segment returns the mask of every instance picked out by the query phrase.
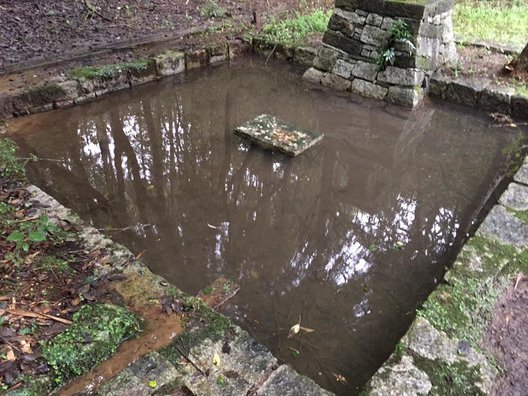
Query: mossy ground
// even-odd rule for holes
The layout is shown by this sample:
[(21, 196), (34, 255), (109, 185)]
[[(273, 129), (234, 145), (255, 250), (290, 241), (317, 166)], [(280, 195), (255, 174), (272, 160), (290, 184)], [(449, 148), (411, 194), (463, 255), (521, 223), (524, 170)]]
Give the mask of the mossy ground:
[(139, 333), (140, 329), (140, 324), (137, 319), (124, 308), (106, 304), (90, 304), (82, 307), (73, 317), (73, 324), (62, 333), (43, 345), (42, 354), (54, 371), (56, 382), (60, 384), (65, 380), (81, 375), (112, 355), (117, 349), (123, 340)]
[(113, 79), (123, 72), (133, 72), (138, 73), (147, 70), (149, 64), (148, 60), (136, 60), (138, 61), (117, 64), (113, 64), (98, 66), (88, 66), (71, 70), (68, 74), (72, 77), (80, 79), (95, 80), (93, 79), (109, 80)]
[[(97, 303), (85, 305), (88, 301), (97, 299), (92, 286), (93, 268), (102, 258), (98, 252), (84, 252), (77, 243), (78, 235), (74, 228), (65, 229), (42, 214), (36, 216), (26, 188), (24, 162), (17, 158), (17, 147), (13, 142), (3, 138), (0, 142), (0, 183), (2, 199), (0, 203), (0, 233), (4, 240), (0, 271), (2, 275), (0, 282), (1, 294), (6, 297), (0, 301), (0, 326), (4, 334), (0, 348), (0, 362), (3, 366), (0, 376), (0, 392), (16, 387), (15, 395), (39, 395), (51, 393), (51, 389), (63, 381), (84, 373), (114, 352), (122, 340), (131, 336), (139, 331), (139, 322), (125, 308)], [(15, 370), (6, 367), (24, 367)], [(74, 323), (69, 325), (71, 317)]]

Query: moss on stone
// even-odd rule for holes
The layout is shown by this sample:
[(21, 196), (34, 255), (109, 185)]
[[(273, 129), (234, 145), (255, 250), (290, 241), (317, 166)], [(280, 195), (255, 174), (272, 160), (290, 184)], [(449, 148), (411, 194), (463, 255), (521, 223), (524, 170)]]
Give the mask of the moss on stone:
[(190, 330), (185, 332), (180, 335), (167, 347), (158, 352), (173, 364), (178, 365), (182, 357), (188, 355), (191, 349), (207, 339), (211, 339), (213, 341), (217, 341), (223, 337), (227, 331), (233, 328), (233, 324), (227, 317), (212, 310), (200, 299), (195, 297), (187, 297), (184, 301), (182, 309), (188, 313), (190, 320), (189, 322)]
[(61, 383), (65, 380), (81, 375), (109, 357), (115, 352), (123, 340), (140, 332), (140, 325), (137, 319), (124, 308), (107, 304), (91, 304), (82, 307), (73, 317), (73, 324), (62, 333), (42, 345), (42, 352), (49, 365), (53, 368), (56, 382)]
[(64, 97), (66, 93), (65, 89), (61, 87), (56, 84), (49, 84), (41, 86), (27, 89), (24, 94), (27, 96), (27, 101), (33, 105), (35, 105), (52, 102), (57, 99)]
[(25, 375), (20, 378), (20, 382), (24, 384), (23, 387), (9, 392), (5, 396), (38, 396), (51, 394), (54, 387), (54, 382), (52, 377), (47, 375), (31, 376)]
[(430, 393), (438, 396), (483, 395), (482, 391), (477, 386), (482, 380), (479, 367), (477, 366), (470, 367), (466, 362), (457, 362), (450, 364), (444, 361), (438, 360), (432, 360), (413, 354), (414, 362), (417, 368), (425, 372), (433, 386)]
[(528, 251), (520, 251), (512, 246), (505, 245), (480, 237), (474, 237), (469, 242), (446, 278), (446, 282), (440, 285), (430, 296), (417, 314), (426, 319), (436, 328), (447, 333), (451, 338), (470, 341), (478, 349), (478, 342), (486, 327), (490, 322), (495, 303), (508, 284), (509, 275), (517, 271), (528, 268)]
[(506, 209), (511, 213), (512, 213), (520, 220), (528, 224), (528, 210), (516, 210), (509, 208)]
[(95, 80), (93, 79), (110, 80), (118, 76), (122, 72), (134, 72), (138, 73), (147, 69), (149, 64), (149, 60), (139, 60), (137, 61), (124, 63), (99, 66), (88, 66), (71, 70), (68, 74), (72, 77), (80, 79)]

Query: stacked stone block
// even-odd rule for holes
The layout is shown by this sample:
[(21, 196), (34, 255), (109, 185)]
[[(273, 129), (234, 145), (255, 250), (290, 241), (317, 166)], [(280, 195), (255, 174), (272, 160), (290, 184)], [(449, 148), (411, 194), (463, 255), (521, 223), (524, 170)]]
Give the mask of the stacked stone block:
[[(320, 49), (312, 67), (305, 74), (306, 79), (339, 90), (350, 91), (356, 94), (397, 104), (412, 107), (419, 103), (430, 75), (442, 65), (456, 61), (456, 52), (452, 24), (452, 14), (453, 0), (382, 1), (378, 0), (336, 0), (336, 7), (331, 18)], [(404, 21), (409, 29), (415, 49), (410, 48), (404, 43), (396, 42), (393, 47), (396, 55), (394, 64), (382, 71), (377, 62), (379, 56), (385, 51), (391, 38), (391, 29), (398, 20)]]

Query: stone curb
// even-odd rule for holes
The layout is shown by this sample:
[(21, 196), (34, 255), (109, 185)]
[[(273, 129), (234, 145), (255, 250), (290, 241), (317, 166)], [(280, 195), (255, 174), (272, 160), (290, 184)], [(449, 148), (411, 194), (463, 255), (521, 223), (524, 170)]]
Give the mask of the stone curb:
[[(133, 362), (125, 369), (102, 385), (96, 394), (101, 396), (152, 395), (171, 394), (173, 390), (184, 389), (194, 395), (239, 395), (246, 394), (269, 395), (298, 395), (301, 389), (303, 395), (329, 395), (333, 394), (322, 389), (312, 380), (297, 373), (285, 364), (280, 365), (268, 349), (257, 342), (245, 331), (230, 322), (222, 337), (211, 335), (196, 325), (175, 338), (170, 345), (157, 351), (153, 351)], [(26, 188), (31, 194), (30, 202), (36, 210), (36, 215), (46, 214), (53, 221), (58, 223), (67, 222), (78, 230), (79, 242), (85, 250), (103, 250), (108, 259), (94, 269), (97, 278), (118, 270), (127, 275), (138, 274), (150, 282), (149, 290), (157, 290), (163, 293), (170, 285), (164, 278), (154, 274), (126, 248), (103, 235), (96, 229), (85, 224), (75, 213), (35, 186), (31, 185)], [(189, 348), (187, 356), (191, 356), (201, 364), (200, 372), (192, 365), (188, 364), (177, 343)], [(215, 354), (219, 356), (218, 362), (213, 358)], [(60, 388), (53, 393), (61, 392)], [(181, 337), (185, 337), (185, 344)]]
[[(138, 60), (134, 62), (105, 65), (90, 66), (70, 70), (64, 75), (51, 78), (40, 85), (26, 87), (21, 91), (0, 95), (0, 117), (18, 117), (77, 105), (109, 93), (153, 81), (165, 77), (175, 75), (196, 68), (215, 64), (228, 60), (232, 60), (250, 51), (250, 43), (241, 39), (233, 39), (214, 45), (191, 51), (168, 50), (152, 58)], [(90, 69), (94, 70), (112, 67), (112, 75), (93, 78), (85, 78), (81, 76), (76, 76), (75, 72)]]
[(528, 96), (517, 94), (514, 88), (508, 87), (496, 86), (489, 79), (475, 78), (462, 78), (452, 79), (439, 73), (436, 73), (431, 77), (429, 94), (433, 97), (437, 98), (450, 102), (464, 105), (488, 111), (499, 112), (513, 116), (522, 119), (528, 119)]
[[(521, 211), (527, 213), (528, 199), (528, 156), (506, 190), (484, 220), (474, 237), (465, 244), (452, 267), (446, 274), (442, 289), (438, 288), (430, 295), (418, 313), (417, 317), (391, 356), (371, 379), (364, 391), (365, 395), (403, 395), (454, 394), (491, 394), (493, 382), (499, 373), (497, 364), (489, 354), (480, 350), (481, 335), (491, 322), (491, 317), (481, 317), (483, 309), (480, 303), (470, 309), (464, 308), (457, 304), (457, 309), (464, 313), (462, 318), (465, 322), (467, 332), (455, 331), (448, 313), (457, 302), (454, 298), (457, 284), (480, 285), (483, 294), (490, 293), (489, 311), (509, 284), (509, 276), (518, 271), (516, 261), (501, 253), (500, 249), (516, 254), (528, 251), (528, 224), (515, 214)], [(465, 388), (464, 393), (458, 393), (455, 384)], [(452, 376), (450, 381), (440, 381), (443, 375)], [(493, 247), (498, 243), (497, 248), (485, 249), (488, 243)], [(462, 293), (472, 293), (469, 289)]]
[(455, 41), (457, 45), (474, 47), (487, 49), (497, 53), (508, 55), (519, 55), (522, 50), (522, 46), (508, 45), (500, 45), (483, 41), (470, 40), (466, 40), (459, 37), (455, 37)]

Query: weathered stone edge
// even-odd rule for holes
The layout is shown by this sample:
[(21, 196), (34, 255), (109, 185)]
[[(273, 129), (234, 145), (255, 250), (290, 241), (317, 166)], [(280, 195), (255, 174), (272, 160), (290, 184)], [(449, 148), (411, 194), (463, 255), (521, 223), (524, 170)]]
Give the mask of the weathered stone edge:
[[(218, 44), (191, 51), (169, 50), (147, 59), (139, 60), (146, 63), (146, 69), (140, 72), (130, 71), (124, 71), (104, 81), (104, 85), (99, 81), (90, 81), (82, 78), (68, 77), (68, 72), (63, 76), (52, 77), (35, 85), (26, 86), (23, 90), (0, 95), (0, 119), (5, 118), (24, 116), (78, 105), (95, 99), (106, 94), (157, 80), (162, 78), (179, 74), (194, 69), (233, 60), (250, 52), (269, 58), (279, 59), (293, 62), (301, 66), (310, 67), (317, 54), (316, 49), (311, 47), (297, 46), (288, 47), (281, 44), (270, 43), (260, 37), (254, 37), (247, 39), (237, 38)], [(180, 67), (174, 64), (170, 71), (162, 64), (167, 61), (167, 56), (172, 57), (169, 62), (182, 62)], [(95, 67), (103, 67), (109, 65), (95, 65)], [(0, 124), (0, 132), (4, 128)]]
[[(54, 109), (71, 107), (94, 99), (112, 92), (139, 85), (196, 68), (219, 63), (228, 60), (232, 60), (250, 51), (250, 43), (243, 39), (228, 39), (221, 43), (195, 50), (181, 51), (177, 48), (169, 50), (147, 59), (139, 59), (135, 62), (144, 62), (147, 66), (144, 70), (138, 71), (125, 70), (105, 80), (103, 85), (100, 81), (89, 81), (83, 78), (72, 76), (68, 73), (75, 69), (67, 71), (65, 75), (52, 77), (35, 85), (30, 85), (14, 92), (0, 95), (0, 118), (18, 117), (48, 111)], [(167, 53), (171, 53), (180, 58), (183, 67), (175, 69), (171, 72), (164, 72), (160, 65)], [(101, 64), (94, 67), (120, 66), (120, 64), (110, 65)]]
[(471, 40), (467, 40), (461, 37), (456, 36), (455, 41), (457, 45), (474, 47), (479, 48), (484, 48), (494, 52), (503, 54), (508, 55), (518, 55), (522, 52), (523, 47), (519, 45), (497, 45), (497, 44), (484, 41)]
[[(46, 214), (51, 221), (59, 223), (66, 222), (78, 229), (79, 241), (84, 249), (92, 251), (102, 249), (109, 258), (94, 268), (95, 275), (100, 277), (120, 269), (125, 275), (139, 274), (152, 281), (152, 290), (172, 287), (163, 277), (153, 274), (148, 267), (134, 256), (128, 249), (105, 236), (98, 230), (91, 226), (87, 225), (71, 210), (65, 207), (52, 197), (34, 185), (29, 185), (27, 189), (31, 195), (30, 202), (37, 211), (36, 215)], [(196, 373), (192, 372), (186, 373), (173, 364), (165, 357), (155, 351), (139, 359), (123, 371), (123, 375), (118, 374), (111, 382), (109, 395), (116, 390), (122, 391), (137, 392), (141, 388), (142, 395), (158, 395), (161, 390), (175, 386), (196, 383)], [(252, 345), (252, 350), (241, 349), (241, 353), (247, 353), (246, 361), (254, 361), (257, 357), (255, 353), (261, 354), (259, 359), (270, 362), (268, 366), (255, 369), (254, 375), (259, 380), (252, 384), (251, 391), (255, 394), (261, 395), (282, 394), (285, 390), (300, 388), (305, 395), (333, 395), (318, 386), (314, 381), (307, 377), (299, 374), (285, 364), (279, 365), (267, 348), (259, 344), (246, 331), (235, 325), (230, 324), (239, 341)], [(147, 375), (151, 370), (153, 359), (159, 369), (156, 373), (157, 387), (146, 386), (150, 379)], [(206, 338), (197, 348), (210, 348), (215, 342)], [(134, 365), (134, 374), (129, 373)], [(201, 395), (200, 391), (193, 394)], [(147, 368), (141, 371), (142, 366)]]
[[(363, 395), (379, 395), (398, 394), (413, 395), (444, 394), (448, 390), (452, 393), (451, 384), (440, 385), (434, 381), (435, 375), (445, 374), (447, 368), (453, 377), (452, 381), (473, 389), (474, 394), (490, 394), (493, 382), (501, 370), (490, 353), (481, 349), (482, 331), (490, 325), (492, 318), (486, 318), (485, 323), (480, 323), (481, 327), (477, 328), (473, 324), (482, 319), (478, 317), (481, 313), (480, 308), (467, 313), (469, 326), (467, 333), (469, 339), (473, 333), (477, 337), (470, 341), (460, 338), (456, 331), (450, 336), (438, 324), (450, 320), (449, 316), (438, 314), (450, 312), (450, 293), (456, 285), (465, 282), (474, 282), (484, 288), (493, 289), (489, 292), (488, 309), (493, 306), (507, 286), (509, 277), (520, 269), (517, 260), (508, 257), (498, 251), (502, 249), (515, 254), (528, 254), (528, 216), (521, 217), (519, 213), (527, 214), (528, 200), (528, 155), (511, 183), (479, 227), (476, 234), (463, 248), (452, 267), (445, 275), (445, 287), (432, 293), (418, 312), (417, 317), (390, 357), (371, 379), (363, 391)], [(487, 248), (486, 244), (497, 246), (497, 250)], [(485, 268), (484, 261), (494, 264)], [(430, 308), (436, 303), (435, 309)]]
[(483, 78), (457, 78), (453, 79), (437, 72), (431, 76), (429, 93), (431, 97), (488, 111), (499, 112), (513, 116), (522, 119), (528, 119), (528, 97), (520, 94), (512, 87), (506, 87), (494, 85), (491, 80)]

